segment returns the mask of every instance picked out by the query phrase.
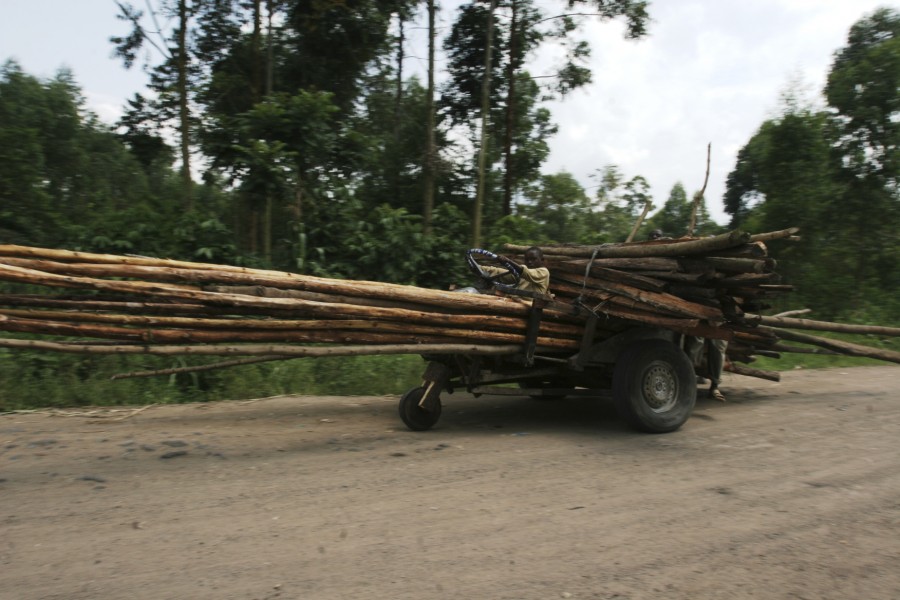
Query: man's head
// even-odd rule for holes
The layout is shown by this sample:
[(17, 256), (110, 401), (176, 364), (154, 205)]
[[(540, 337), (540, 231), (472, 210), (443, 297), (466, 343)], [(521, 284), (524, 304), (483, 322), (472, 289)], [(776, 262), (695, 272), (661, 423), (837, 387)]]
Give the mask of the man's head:
[(650, 232), (649, 237), (650, 240), (655, 240), (659, 239), (663, 237), (663, 231), (660, 229), (655, 229)]
[(524, 255), (524, 262), (527, 268), (539, 268), (544, 266), (543, 259), (543, 253), (539, 247), (534, 246), (527, 249)]

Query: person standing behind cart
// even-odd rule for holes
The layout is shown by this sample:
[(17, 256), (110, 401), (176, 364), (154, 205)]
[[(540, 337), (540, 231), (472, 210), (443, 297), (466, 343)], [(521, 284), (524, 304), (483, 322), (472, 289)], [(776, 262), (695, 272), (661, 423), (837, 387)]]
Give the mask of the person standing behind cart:
[[(718, 401), (725, 402), (726, 398), (719, 389), (725, 365), (728, 342), (726, 340), (706, 338), (697, 336), (687, 336), (685, 343), (685, 351), (697, 367), (702, 367), (704, 355), (706, 360), (704, 372), (710, 382), (709, 397)], [(697, 377), (697, 384), (705, 383), (704, 377)]]
[(710, 381), (709, 397), (721, 402), (725, 402), (725, 397), (719, 389), (724, 368), (728, 341), (719, 339), (707, 339), (707, 362)]

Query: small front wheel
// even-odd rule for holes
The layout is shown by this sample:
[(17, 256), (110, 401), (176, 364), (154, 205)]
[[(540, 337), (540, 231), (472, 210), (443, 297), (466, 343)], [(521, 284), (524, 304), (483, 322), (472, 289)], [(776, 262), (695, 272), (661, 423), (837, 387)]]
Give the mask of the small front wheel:
[(399, 404), (399, 410), (400, 418), (409, 429), (415, 431), (424, 431), (430, 429), (436, 424), (440, 417), (442, 408), (439, 398), (434, 399), (427, 408), (420, 406), (420, 403), (425, 393), (425, 387), (417, 387), (409, 390), (401, 397)]
[(631, 345), (618, 357), (613, 376), (613, 397), (619, 411), (629, 424), (638, 430), (653, 433), (664, 433), (676, 430), (689, 418), (696, 401), (696, 379), (691, 362), (685, 353), (667, 340), (646, 340)]

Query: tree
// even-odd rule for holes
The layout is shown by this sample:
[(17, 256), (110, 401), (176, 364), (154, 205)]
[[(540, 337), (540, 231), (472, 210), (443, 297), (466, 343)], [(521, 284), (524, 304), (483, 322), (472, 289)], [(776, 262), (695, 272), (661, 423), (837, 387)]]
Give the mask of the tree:
[(437, 152), (435, 136), (436, 121), (435, 100), (435, 56), (436, 34), (435, 18), (436, 12), (435, 0), (427, 0), (428, 26), (428, 50), (427, 73), (426, 108), (426, 147), (423, 164), (424, 186), (423, 199), (423, 228), (425, 236), (430, 236), (431, 230), (434, 201), (437, 160)]
[(842, 253), (834, 244), (834, 225), (826, 222), (824, 212), (838, 194), (829, 157), (830, 149), (826, 114), (801, 106), (793, 95), (789, 94), (784, 97), (781, 117), (765, 122), (739, 153), (736, 168), (729, 174), (726, 184), (725, 209), (732, 216), (731, 227), (757, 231), (770, 231), (799, 226), (802, 234), (802, 242), (787, 244), (774, 242), (774, 247), (783, 259), (780, 272), (793, 282), (807, 280), (812, 271), (819, 269), (845, 271), (833, 262)]
[[(375, 74), (367, 86), (360, 113), (350, 120), (350, 127), (366, 149), (361, 152), (355, 175), (358, 179), (357, 193), (364, 205), (370, 208), (387, 203), (395, 207), (402, 207), (412, 214), (422, 214), (424, 227), (425, 214), (422, 210), (422, 187), (428, 185), (427, 178), (423, 171), (423, 157), (429, 153), (428, 144), (433, 142), (435, 161), (439, 158), (439, 147), (445, 143), (442, 135), (432, 129), (433, 140), (428, 140), (427, 93), (415, 77), (406, 82), (400, 102), (401, 120), (396, 119), (396, 99), (389, 73)], [(431, 185), (436, 185), (437, 177), (433, 172)]]
[(152, 169), (155, 182), (151, 185), (150, 174), (120, 137), (84, 108), (81, 92), (70, 72), (63, 70), (50, 81), (41, 81), (22, 72), (17, 64), (9, 62), (0, 72), (0, 141), (4, 141), (0, 155), (0, 224), (5, 238), (24, 244), (50, 247), (65, 246), (105, 252), (133, 252), (151, 255), (177, 256), (194, 249), (188, 244), (181, 246), (185, 212), (173, 194), (174, 173), (163, 163)]
[(803, 237), (799, 243), (775, 248), (784, 258), (782, 272), (790, 282), (796, 283), (802, 296), (825, 315), (836, 316), (880, 302), (900, 288), (896, 265), (900, 257), (900, 195), (898, 189), (900, 126), (900, 16), (894, 11), (882, 9), (852, 26), (847, 45), (836, 53), (825, 90), (830, 109), (824, 112), (802, 107), (792, 94), (785, 95), (781, 117), (765, 122), (739, 154), (735, 168), (728, 177), (725, 204), (735, 226), (766, 230), (800, 226)]
[[(486, 18), (487, 9), (481, 1), (462, 6), (452, 30), (445, 43), (449, 58), (450, 79), (444, 94), (444, 102), (454, 123), (464, 122), (467, 115), (478, 109), (481, 85), (486, 76), (491, 80), (492, 131), (491, 138), (500, 150), (497, 159), (502, 160), (504, 171), (500, 215), (512, 213), (514, 191), (536, 178), (537, 174), (517, 172), (514, 166), (523, 150), (517, 146), (517, 140), (527, 134), (533, 122), (520, 117), (520, 89), (527, 95), (536, 95), (533, 86), (520, 87), (524, 77), (537, 81), (527, 72), (526, 65), (545, 42), (554, 42), (565, 49), (565, 57), (546, 78), (551, 82), (543, 87), (537, 95), (545, 100), (566, 94), (590, 82), (591, 74), (585, 64), (590, 55), (590, 44), (575, 38), (579, 23), (590, 17), (606, 20), (622, 17), (627, 21), (627, 37), (635, 39), (645, 35), (648, 16), (645, 1), (621, 0), (568, 1), (563, 4), (569, 10), (585, 8), (591, 11), (548, 16), (531, 0), (505, 0), (496, 4), (504, 18)], [(483, 69), (488, 25), (496, 30), (491, 47), (495, 58), (489, 75)]]
[(117, 128), (123, 131), (121, 137), (144, 167), (145, 171), (151, 177), (162, 170), (167, 170), (171, 167), (175, 156), (172, 148), (165, 140), (154, 123), (153, 110), (145, 97), (136, 93), (133, 98), (128, 100), (124, 113), (117, 124)]
[(900, 112), (900, 14), (895, 10), (883, 8), (853, 25), (849, 33), (847, 45), (836, 53), (825, 89), (825, 94), (829, 104), (836, 112), (837, 146), (842, 158), (842, 166), (859, 176), (874, 176), (888, 183), (896, 184), (900, 167), (900, 121), (897, 117)]
[[(47, 212), (51, 209), (52, 195), (46, 177), (46, 158), (44, 152), (45, 143), (49, 136), (45, 134), (49, 120), (52, 116), (47, 110), (45, 104), (46, 87), (36, 79), (25, 74), (17, 63), (8, 60), (0, 70), (0, 230), (6, 239), (22, 243), (28, 240), (40, 241), (49, 227)], [(57, 114), (72, 114), (71, 109)]]
[(488, 12), (486, 18), (486, 28), (483, 77), (481, 89), (480, 126), (480, 137), (478, 147), (477, 187), (473, 219), (472, 236), (472, 246), (478, 248), (481, 244), (481, 237), (482, 217), (485, 193), (486, 165), (488, 150), (487, 146), (490, 105), (491, 74), (493, 62), (494, 17), (497, 4), (497, 0), (490, 0)]
[(686, 190), (682, 182), (677, 182), (672, 188), (666, 201), (661, 209), (651, 217), (647, 224), (647, 229), (660, 229), (666, 237), (678, 237), (686, 231), (690, 220), (691, 204), (688, 199)]
[[(262, 211), (258, 205), (252, 213), (258, 217), (251, 221), (249, 233), (252, 242), (261, 241), (261, 253), (270, 265), (272, 260), (273, 222), (280, 224), (281, 234), (290, 239), (305, 235), (304, 223), (328, 216), (317, 214), (316, 199), (325, 202), (329, 198), (327, 182), (331, 176), (330, 164), (336, 139), (332, 123), (333, 115), (338, 111), (329, 93), (301, 91), (295, 94), (275, 94), (235, 118), (232, 162), (230, 166), (244, 196), (250, 204), (262, 203)], [(273, 215), (275, 198), (281, 199), (277, 216)]]
[[(188, 38), (190, 21), (197, 9), (197, 2), (190, 3), (186, 0), (173, 0), (163, 1), (158, 9), (148, 0), (147, 5), (155, 29), (148, 30), (143, 23), (144, 14), (129, 4), (116, 0), (120, 11), (118, 18), (132, 24), (132, 30), (126, 37), (114, 36), (109, 39), (116, 46), (116, 53), (123, 61), (127, 69), (133, 66), (139, 52), (146, 44), (152, 46), (161, 54), (162, 62), (151, 70), (151, 88), (158, 95), (153, 104), (160, 126), (166, 121), (175, 121), (179, 137), (181, 165), (180, 170), (182, 179), (185, 208), (193, 210), (191, 162), (192, 126), (190, 83), (193, 67), (192, 53)], [(159, 26), (160, 17), (175, 17), (178, 25), (166, 33)]]
[(521, 207), (521, 213), (540, 224), (542, 237), (549, 241), (558, 242), (581, 242), (590, 236), (588, 217), (590, 210), (590, 202), (583, 188), (571, 174), (563, 172), (555, 174), (542, 176), (537, 184), (526, 193), (529, 203)]
[(316, 89), (330, 92), (342, 114), (350, 114), (359, 95), (365, 71), (391, 49), (390, 27), (392, 16), (406, 10), (412, 0), (294, 0), (286, 6), (286, 24), (289, 34), (285, 40), (285, 55), (282, 67), (284, 79), (295, 89)]
[(769, 136), (768, 131), (773, 126), (771, 122), (765, 122), (746, 145), (739, 150), (734, 168), (728, 175), (726, 179), (726, 190), (723, 200), (725, 212), (731, 215), (730, 228), (737, 228), (748, 220), (754, 207), (764, 200), (761, 182), (760, 166), (764, 164), (768, 149)]
[(599, 179), (593, 209), (590, 215), (590, 224), (587, 243), (616, 243), (625, 241), (632, 230), (638, 216), (647, 202), (652, 200), (649, 194), (649, 184), (643, 176), (637, 175), (626, 181), (619, 168), (614, 165), (607, 165), (595, 174), (595, 178)]
[(897, 274), (896, 263), (900, 256), (900, 125), (900, 13), (893, 9), (883, 8), (854, 24), (849, 32), (847, 45), (836, 53), (825, 89), (826, 98), (834, 112), (832, 136), (836, 161), (836, 176), (842, 187), (840, 202), (829, 206), (829, 223), (841, 223), (843, 243), (855, 248), (855, 263), (850, 267), (856, 278), (856, 288), (861, 294), (867, 281), (879, 281), (881, 288), (900, 289), (900, 278)]
[[(201, 139), (202, 147), (214, 170), (225, 175), (241, 189), (242, 207), (245, 246), (267, 259), (284, 260), (286, 255), (273, 251), (272, 244), (293, 248), (294, 259), (309, 266), (304, 248), (337, 247), (325, 238), (336, 229), (326, 222), (328, 205), (351, 200), (350, 196), (370, 171), (381, 173), (392, 186), (404, 180), (406, 163), (398, 160), (399, 150), (375, 167), (381, 149), (406, 144), (397, 137), (406, 124), (398, 128), (396, 102), (406, 103), (401, 94), (392, 93), (388, 128), (383, 130), (384, 120), (369, 128), (358, 115), (376, 105), (380, 114), (389, 68), (386, 63), (394, 48), (390, 27), (394, 16), (408, 13), (412, 0), (396, 0), (391, 2), (298, 0), (265, 3), (269, 24), (260, 31), (262, 4), (219, 1), (224, 10), (203, 12), (196, 38), (198, 53), (205, 65), (205, 75), (196, 98), (206, 114)], [(253, 83), (263, 46), (265, 50), (266, 81), (265, 94), (255, 93)], [(272, 170), (268, 166), (294, 164), (289, 175), (282, 167)], [(371, 91), (379, 97), (369, 103), (365, 97)], [(310, 110), (307, 116), (298, 111), (301, 106)], [(274, 186), (276, 172), (283, 182)], [(421, 169), (421, 151), (416, 162)], [(366, 186), (376, 180), (369, 176)], [(270, 120), (284, 129), (269, 125)]]

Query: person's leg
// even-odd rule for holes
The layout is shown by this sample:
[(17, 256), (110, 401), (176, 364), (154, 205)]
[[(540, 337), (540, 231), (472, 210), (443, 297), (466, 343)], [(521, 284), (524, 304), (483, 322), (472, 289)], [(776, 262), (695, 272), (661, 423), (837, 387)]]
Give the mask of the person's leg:
[(725, 401), (725, 397), (718, 388), (721, 382), (721, 379), (724, 368), (725, 354), (727, 347), (727, 341), (715, 339), (707, 339), (707, 364), (711, 383), (709, 393), (710, 397), (719, 401)]

